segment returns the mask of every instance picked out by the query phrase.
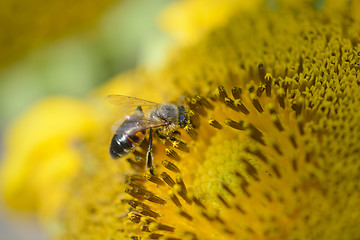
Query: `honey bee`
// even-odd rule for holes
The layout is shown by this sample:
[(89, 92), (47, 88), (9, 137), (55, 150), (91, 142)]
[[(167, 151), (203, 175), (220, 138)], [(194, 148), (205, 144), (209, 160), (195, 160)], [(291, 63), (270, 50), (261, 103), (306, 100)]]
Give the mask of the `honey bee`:
[[(132, 115), (128, 116), (116, 130), (111, 142), (109, 150), (111, 157), (115, 159), (122, 157), (134, 151), (136, 147), (142, 143), (148, 133), (149, 135), (149, 144), (146, 156), (146, 167), (152, 174), (154, 169), (151, 151), (152, 149), (152, 132), (155, 131), (160, 138), (172, 141), (179, 141), (174, 137), (168, 135), (169, 133), (176, 132), (176, 129), (183, 128), (189, 124), (189, 118), (186, 110), (184, 106), (178, 106), (172, 103), (157, 103), (128, 96), (118, 95), (108, 95), (107, 99), (110, 103), (129, 108), (136, 108), (135, 112)], [(144, 114), (143, 108), (149, 108), (149, 115)]]

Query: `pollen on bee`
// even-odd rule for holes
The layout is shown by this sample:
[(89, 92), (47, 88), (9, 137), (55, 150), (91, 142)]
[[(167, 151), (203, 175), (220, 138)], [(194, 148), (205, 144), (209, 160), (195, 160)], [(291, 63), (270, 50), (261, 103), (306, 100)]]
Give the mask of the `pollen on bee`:
[(140, 139), (143, 138), (144, 134), (140, 131), (139, 131), (135, 133), (135, 136)]

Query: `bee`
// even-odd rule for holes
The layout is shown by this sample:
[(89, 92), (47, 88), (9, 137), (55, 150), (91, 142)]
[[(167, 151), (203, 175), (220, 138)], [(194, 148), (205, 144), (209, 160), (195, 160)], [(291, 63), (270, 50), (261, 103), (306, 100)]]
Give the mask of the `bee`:
[[(115, 159), (120, 158), (134, 151), (136, 147), (142, 143), (146, 135), (149, 134), (149, 144), (146, 156), (146, 167), (152, 174), (154, 169), (151, 151), (152, 147), (153, 131), (155, 131), (160, 138), (172, 141), (180, 141), (173, 137), (168, 135), (169, 133), (176, 132), (176, 129), (185, 127), (189, 125), (189, 119), (188, 114), (184, 106), (178, 106), (172, 103), (157, 103), (128, 96), (118, 95), (108, 95), (107, 99), (110, 103), (129, 108), (136, 108), (135, 112), (132, 115), (128, 116), (116, 130), (114, 135), (111, 141), (109, 150), (111, 157)], [(144, 114), (143, 108), (149, 108), (149, 115)]]

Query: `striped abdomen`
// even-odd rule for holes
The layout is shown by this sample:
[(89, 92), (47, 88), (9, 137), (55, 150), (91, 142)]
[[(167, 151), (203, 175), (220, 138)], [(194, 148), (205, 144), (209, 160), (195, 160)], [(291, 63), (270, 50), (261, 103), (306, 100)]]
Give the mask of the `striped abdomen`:
[(140, 126), (136, 119), (131, 117), (124, 121), (122, 125), (117, 129), (116, 133), (113, 137), (110, 146), (110, 153), (113, 158), (119, 158), (131, 152), (143, 141), (145, 137), (146, 129)]

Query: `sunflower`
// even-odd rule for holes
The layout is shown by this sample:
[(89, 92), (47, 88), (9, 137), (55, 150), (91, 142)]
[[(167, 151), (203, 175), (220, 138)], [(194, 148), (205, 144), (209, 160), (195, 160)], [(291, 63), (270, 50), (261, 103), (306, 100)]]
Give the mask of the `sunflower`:
[(107, 116), (102, 125), (82, 140), (79, 149), (83, 164), (68, 189), (67, 196), (58, 210), (59, 238), (64, 239), (297, 239), (356, 239), (360, 237), (360, 198), (359, 194), (360, 118), (358, 107), (360, 102), (359, 49), (359, 23), (352, 8), (356, 3), (326, 1), (324, 7), (313, 1), (297, 2), (278, 1), (276, 6), (263, 7), (248, 13), (233, 11), (228, 20), (212, 28), (195, 42), (174, 52), (161, 71), (148, 73), (139, 70), (121, 76), (94, 92), (94, 98), (101, 99), (107, 94), (126, 89), (122, 93), (156, 101), (170, 101), (186, 107), (190, 125), (180, 129), (175, 141), (154, 138), (153, 151), (155, 170), (153, 175), (145, 170), (147, 139), (132, 153), (116, 161), (110, 158), (107, 147), (112, 136), (108, 129), (118, 113), (115, 107), (104, 106)]

